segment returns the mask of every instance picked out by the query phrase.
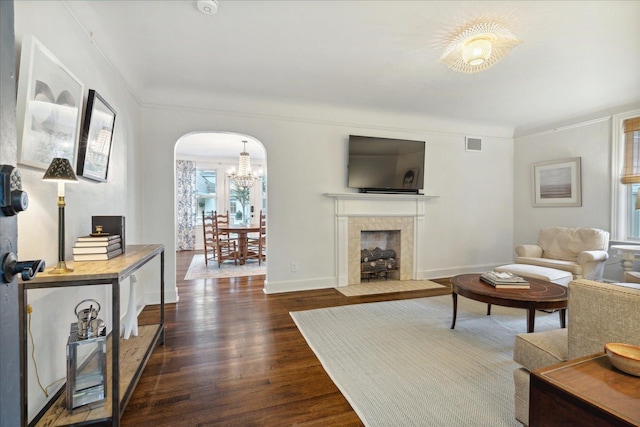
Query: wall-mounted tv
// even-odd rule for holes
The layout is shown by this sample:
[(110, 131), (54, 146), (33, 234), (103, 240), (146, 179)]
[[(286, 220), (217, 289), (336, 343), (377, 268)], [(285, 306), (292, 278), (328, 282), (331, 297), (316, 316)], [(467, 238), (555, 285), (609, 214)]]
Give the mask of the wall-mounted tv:
[(361, 192), (418, 193), (424, 186), (425, 141), (404, 140), (350, 135), (348, 153), (348, 188), (358, 188)]

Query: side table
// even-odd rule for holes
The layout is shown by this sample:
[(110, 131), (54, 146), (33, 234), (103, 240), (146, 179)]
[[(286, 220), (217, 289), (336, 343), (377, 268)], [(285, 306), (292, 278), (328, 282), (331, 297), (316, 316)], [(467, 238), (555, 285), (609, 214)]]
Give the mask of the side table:
[(624, 272), (633, 270), (633, 264), (636, 258), (636, 255), (640, 255), (640, 245), (612, 245), (610, 249), (615, 249), (621, 257), (621, 263), (623, 270), (623, 281), (624, 279)]
[(574, 426), (591, 427), (622, 426), (640, 426), (640, 378), (623, 373), (612, 366), (607, 356), (602, 352), (596, 354), (573, 360), (534, 371), (531, 375), (529, 421), (530, 427), (551, 426)]

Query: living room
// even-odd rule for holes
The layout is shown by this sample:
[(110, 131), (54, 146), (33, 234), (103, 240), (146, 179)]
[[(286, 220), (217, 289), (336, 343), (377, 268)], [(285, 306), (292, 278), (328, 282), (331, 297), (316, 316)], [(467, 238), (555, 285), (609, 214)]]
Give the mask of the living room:
[[(461, 117), (448, 108), (439, 113), (414, 112), (398, 109), (307, 100), (303, 96), (278, 99), (249, 90), (206, 92), (197, 88), (200, 71), (185, 69), (183, 79), (191, 83), (185, 88), (163, 86), (163, 81), (141, 82), (130, 78), (126, 55), (114, 54), (118, 47), (105, 29), (117, 22), (100, 19), (102, 5), (91, 6), (89, 2), (14, 2), (17, 65), (24, 36), (32, 33), (90, 88), (95, 89), (118, 110), (108, 183), (82, 181), (67, 188), (66, 233), (68, 249), (77, 237), (89, 233), (91, 215), (124, 215), (127, 219), (127, 240), (133, 243), (163, 243), (166, 248), (166, 302), (178, 302), (174, 222), (174, 147), (180, 138), (194, 131), (223, 131), (250, 135), (264, 144), (267, 153), (270, 256), (264, 290), (268, 294), (336, 287), (336, 258), (335, 201), (324, 194), (349, 192), (346, 186), (348, 135), (355, 134), (426, 141), (425, 180), (424, 194), (435, 197), (425, 202), (424, 228), (417, 240), (421, 256), (418, 277), (432, 279), (485, 270), (513, 261), (516, 244), (534, 241), (541, 227), (552, 225), (593, 227), (611, 231), (614, 194), (612, 153), (617, 115), (631, 113), (640, 109), (639, 91), (638, 2), (597, 2), (579, 9), (582, 18), (613, 25), (618, 31), (601, 30), (624, 48), (626, 58), (617, 64), (622, 71), (611, 77), (585, 66), (586, 79), (573, 67), (563, 75), (567, 85), (576, 78), (584, 82), (587, 94), (561, 93), (539, 87), (530, 92), (526, 83), (538, 75), (563, 74), (554, 65), (533, 63), (523, 67), (517, 53), (535, 42), (534, 33), (513, 51), (513, 63), (507, 58), (485, 73), (496, 73), (499, 80), (514, 69), (522, 72), (523, 85), (496, 93), (482, 92), (476, 95), (486, 103), (486, 110), (526, 102), (539, 111), (542, 105), (548, 109), (545, 117), (516, 125), (498, 116), (491, 120)], [(22, 259), (44, 258), (52, 266), (57, 258), (56, 209), (52, 186), (42, 182), (42, 171), (24, 167), (21, 173), (32, 204), (18, 219), (19, 253)], [(536, 162), (581, 157), (582, 204), (578, 207), (543, 208), (531, 206), (531, 167)], [(69, 314), (84, 294), (75, 291), (57, 291), (34, 303), (34, 312), (57, 318), (54, 306)], [(189, 1), (177, 26), (164, 27), (178, 33), (189, 25), (213, 25), (224, 20), (224, 8), (236, 8), (231, 2), (220, 2), (220, 13), (212, 17), (202, 16)], [(451, 73), (444, 80), (453, 80), (464, 88), (472, 85), (468, 77), (489, 85), (483, 73), (460, 77), (436, 62), (417, 72), (425, 76), (440, 66)], [(621, 83), (625, 95), (614, 101), (596, 89), (613, 79)], [(564, 97), (584, 95), (583, 106), (568, 112), (560, 106)], [(159, 302), (156, 286), (146, 286), (139, 297), (147, 305)], [(466, 135), (482, 139), (482, 151), (476, 152), (464, 150)], [(604, 278), (619, 280), (621, 270), (618, 262), (610, 262)], [(527, 11), (538, 20), (543, 14), (527, 5), (519, 19), (527, 21)], [(141, 274), (141, 282), (153, 282), (158, 278), (154, 270)], [(224, 23), (225, 28), (237, 28), (232, 37), (240, 37), (242, 22)], [(415, 96), (446, 99), (443, 93), (421, 93)], [(610, 48), (608, 59), (618, 60), (618, 47)], [(65, 334), (69, 319), (62, 319), (57, 326)], [(451, 94), (453, 98), (465, 97), (464, 89)], [(579, 33), (574, 21), (565, 31)], [(563, 19), (571, 5), (561, 4)], [(313, 70), (301, 68), (296, 72), (313, 74)]]
[[(113, 162), (109, 183), (97, 184), (84, 181), (69, 187), (67, 217), (68, 248), (74, 237), (88, 233), (85, 219), (95, 214), (125, 215), (131, 242), (153, 241), (175, 248), (173, 200), (166, 191), (173, 187), (174, 146), (181, 137), (193, 131), (228, 131), (252, 135), (266, 147), (267, 156), (270, 227), (269, 246), (276, 254), (268, 263), (266, 293), (330, 287), (335, 285), (334, 238), (334, 201), (322, 194), (346, 192), (346, 146), (349, 133), (427, 140), (424, 194), (439, 196), (427, 205), (425, 234), (418, 239), (424, 250), (422, 277), (443, 277), (496, 265), (512, 260), (514, 243), (532, 240), (542, 225), (590, 226), (610, 229), (611, 172), (611, 113), (632, 111), (638, 96), (627, 88), (628, 97), (617, 104), (598, 105), (594, 111), (562, 112), (562, 119), (549, 118), (549, 123), (529, 123), (529, 130), (497, 125), (501, 119), (490, 122), (295, 102), (271, 101), (253, 97), (220, 93), (212, 98), (203, 93), (167, 93), (175, 89), (161, 87), (145, 92), (143, 103), (134, 82), (126, 82), (97, 49), (86, 29), (75, 21), (72, 8), (83, 6), (81, 2), (16, 2), (16, 40), (19, 48), (23, 34), (32, 34), (45, 41), (65, 65), (83, 78), (87, 86), (96, 87), (118, 112), (113, 148)], [(578, 208), (536, 208), (531, 206), (530, 169), (535, 162), (573, 157), (582, 157), (582, 206)], [(42, 235), (42, 245), (20, 244), (23, 258), (45, 257), (51, 262), (56, 254), (55, 211), (35, 209), (26, 212), (19, 223), (20, 239), (27, 243)], [(40, 182), (41, 172), (25, 169), (23, 179), (30, 188), (32, 204), (44, 208), (50, 188)], [(176, 300), (175, 287), (171, 287), (175, 270), (174, 254), (167, 253), (168, 301)], [(482, 137), (482, 152), (464, 151), (464, 136)], [(469, 248), (483, 249), (459, 251), (460, 240)], [(297, 262), (298, 271), (291, 272), (290, 262)], [(549, 98), (549, 110), (553, 110), (554, 98)], [(631, 60), (626, 67), (637, 67)], [(41, 16), (52, 17), (42, 22)]]

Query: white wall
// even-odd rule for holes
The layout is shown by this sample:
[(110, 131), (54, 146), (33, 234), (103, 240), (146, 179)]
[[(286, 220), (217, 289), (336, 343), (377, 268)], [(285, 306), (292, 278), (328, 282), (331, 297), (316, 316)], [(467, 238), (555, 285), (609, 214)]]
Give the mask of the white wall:
[[(610, 231), (611, 215), (611, 118), (606, 117), (546, 131), (527, 136), (517, 137), (515, 141), (514, 218), (514, 244), (535, 243), (540, 228), (547, 226), (592, 227)], [(532, 207), (532, 186), (531, 169), (533, 163), (580, 156), (582, 173), (582, 207)], [(610, 260), (608, 264), (614, 263), (618, 260)]]
[[(18, 59), (23, 36), (31, 33), (50, 50), (85, 86), (85, 100), (89, 89), (94, 89), (112, 105), (117, 113), (108, 182), (100, 183), (80, 178), (77, 184), (66, 186), (66, 259), (72, 260), (71, 249), (77, 237), (91, 232), (91, 215), (125, 215), (127, 222), (127, 243), (142, 243), (140, 207), (141, 203), (140, 190), (142, 182), (138, 166), (140, 151), (140, 105), (132, 96), (119, 76), (104, 59), (84, 31), (70, 14), (63, 3), (50, 1), (43, 2), (17, 1), (15, 5), (15, 27)], [(39, 371), (43, 385), (47, 385), (66, 375), (66, 362), (65, 349), (70, 323), (75, 320), (74, 306), (85, 298), (96, 298), (104, 306), (99, 316), (106, 320), (110, 317), (109, 295), (102, 286), (69, 289), (51, 289), (29, 292), (28, 302), (33, 306), (31, 326), (35, 344)], [(20, 166), (23, 178), (23, 186), (30, 196), (30, 208), (18, 216), (18, 254), (20, 259), (45, 259), (48, 266), (55, 266), (57, 259), (57, 223), (56, 184), (44, 183), (41, 178), (45, 171)], [(46, 400), (36, 383), (33, 363), (29, 360), (28, 387), (29, 416), (32, 417)], [(121, 313), (126, 311), (128, 286), (124, 286)]]
[[(455, 128), (451, 123), (427, 117), (401, 116), (383, 112), (343, 111), (336, 108), (290, 105), (288, 112), (281, 105), (259, 112), (259, 103), (238, 106), (236, 99), (223, 102), (216, 98), (208, 108), (153, 107), (143, 108), (144, 149), (153, 155), (142, 158), (142, 172), (144, 177), (143, 214), (143, 235), (148, 241), (174, 247), (174, 201), (167, 197), (167, 189), (173, 188), (174, 146), (181, 136), (194, 131), (225, 131), (243, 133), (262, 141), (267, 151), (268, 178), (269, 252), (266, 292), (291, 291), (336, 286), (334, 202), (322, 194), (346, 192), (347, 141), (349, 133), (390, 138), (423, 139), (427, 141), (425, 194), (437, 195), (441, 197), (430, 202), (427, 209), (427, 233), (419, 238), (427, 256), (425, 271), (419, 273), (425, 277), (441, 277), (466, 271), (480, 270), (512, 260), (513, 144), (507, 136), (510, 130), (489, 129), (468, 123), (458, 123), (458, 129), (482, 136), (485, 130), (499, 136), (484, 136), (482, 153), (465, 152), (463, 134), (439, 128)], [(175, 274), (173, 253), (167, 252), (167, 278), (170, 282)], [(226, 107), (235, 101), (234, 112), (215, 109), (218, 102)], [(290, 272), (290, 262), (297, 262), (298, 272)], [(313, 112), (323, 119), (308, 118)], [(248, 112), (236, 112), (240, 108), (247, 108)], [(175, 289), (167, 289), (168, 298)], [(194, 98), (193, 106), (202, 101)], [(267, 112), (278, 111), (277, 116)]]

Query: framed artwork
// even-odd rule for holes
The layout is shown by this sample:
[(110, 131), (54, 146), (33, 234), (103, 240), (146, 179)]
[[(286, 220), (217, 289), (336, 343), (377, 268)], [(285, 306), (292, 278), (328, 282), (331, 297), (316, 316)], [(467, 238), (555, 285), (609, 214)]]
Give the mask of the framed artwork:
[(82, 134), (78, 151), (77, 175), (97, 181), (106, 182), (107, 178), (116, 113), (115, 111), (95, 90), (90, 89), (88, 97), (85, 116), (82, 129)]
[(533, 195), (533, 206), (538, 207), (574, 207), (582, 205), (581, 198), (581, 157), (570, 158), (537, 163), (533, 164), (532, 169)]
[(18, 148), (18, 162), (24, 165), (46, 170), (54, 157), (67, 158), (72, 165), (76, 164), (77, 145), (79, 137), (84, 84), (74, 75), (47, 49), (35, 37), (28, 35), (24, 37), (22, 46), (16, 107)]

